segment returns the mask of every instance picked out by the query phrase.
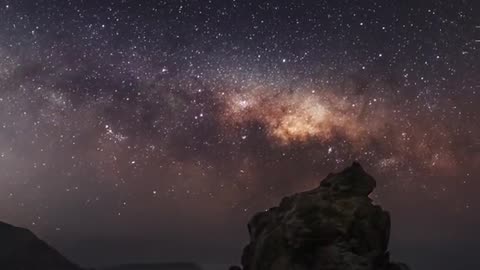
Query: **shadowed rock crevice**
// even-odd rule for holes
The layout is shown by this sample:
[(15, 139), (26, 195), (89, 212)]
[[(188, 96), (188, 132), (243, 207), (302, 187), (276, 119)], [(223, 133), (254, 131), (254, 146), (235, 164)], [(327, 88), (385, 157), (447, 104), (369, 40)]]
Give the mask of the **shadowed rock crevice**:
[(201, 270), (203, 269), (199, 266), (193, 263), (187, 263), (179, 262), (177, 263), (160, 263), (144, 264), (132, 264), (122, 265), (103, 269), (106, 270)]
[(408, 269), (407, 265), (391, 263), (388, 248), (390, 229), (390, 215), (379, 206), (374, 204), (368, 196), (376, 186), (376, 182), (357, 162), (339, 173), (328, 175), (316, 189), (286, 197), (281, 201), (279, 206), (257, 214), (251, 220), (248, 225), (250, 243), (245, 247), (242, 259), (243, 270), (404, 270)]

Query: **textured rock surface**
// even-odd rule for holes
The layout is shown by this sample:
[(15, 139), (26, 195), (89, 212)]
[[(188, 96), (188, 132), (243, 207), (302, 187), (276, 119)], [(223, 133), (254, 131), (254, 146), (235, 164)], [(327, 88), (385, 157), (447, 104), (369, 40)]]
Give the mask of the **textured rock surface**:
[(390, 215), (379, 206), (373, 205), (368, 195), (374, 190), (376, 183), (374, 179), (364, 171), (360, 164), (354, 162), (352, 166), (337, 174), (329, 174), (316, 189), (284, 198), (279, 206), (258, 214), (253, 217), (248, 226), (250, 237), (250, 243), (245, 247), (242, 259), (243, 270), (385, 270), (405, 270), (409, 268), (404, 265), (390, 263), (389, 254), (387, 250), (390, 231)]
[(26, 229), (20, 228), (4, 223), (0, 222), (0, 269), (5, 270), (79, 270), (80, 268), (70, 262), (59, 253), (34, 235), (33, 233)]
[(124, 265), (108, 268), (105, 269), (107, 270), (201, 270), (203, 269), (199, 266), (193, 263), (160, 263), (156, 264), (134, 264)]

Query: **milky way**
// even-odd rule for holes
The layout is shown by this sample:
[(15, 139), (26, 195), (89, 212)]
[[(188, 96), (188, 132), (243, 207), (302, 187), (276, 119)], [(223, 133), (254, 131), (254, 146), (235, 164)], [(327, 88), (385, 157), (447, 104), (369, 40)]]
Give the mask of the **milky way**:
[[(81, 264), (94, 265), (147, 260), (193, 260), (205, 263), (236, 263), (246, 239), (245, 224), (252, 215), (277, 203), (285, 195), (315, 187), (325, 175), (358, 160), (378, 179), (378, 188), (372, 198), (392, 211), (394, 222), (392, 245), (396, 255), (415, 266), (433, 269), (431, 257), (456, 258), (455, 269), (475, 269), (475, 255), (458, 252), (454, 246), (468, 247), (480, 239), (470, 234), (480, 225), (478, 214), (480, 112), (478, 108), (480, 76), (478, 5), (476, 1), (310, 1), (123, 1), (2, 1), (0, 9), (0, 220), (28, 227)], [(451, 269), (449, 262), (437, 259), (436, 269)]]

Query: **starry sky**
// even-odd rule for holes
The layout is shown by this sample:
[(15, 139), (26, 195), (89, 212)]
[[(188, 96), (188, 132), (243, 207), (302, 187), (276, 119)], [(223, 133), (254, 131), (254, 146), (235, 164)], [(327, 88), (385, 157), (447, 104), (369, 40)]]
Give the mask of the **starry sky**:
[(29, 228), (78, 263), (86, 266), (148, 261), (193, 261), (210, 264), (237, 264), (247, 239), (246, 223), (254, 213), (276, 205), (283, 196), (316, 187), (327, 173), (339, 170), (357, 160), (377, 179), (378, 188), (371, 197), (391, 212), (393, 221), (391, 247), (394, 257), (418, 269), (474, 269), (480, 266), (476, 252), (480, 219), (480, 123), (480, 2), (476, 0), (435, 1), (325, 0), (312, 1), (194, 0), (159, 1), (21, 0), (1, 0), (0, 5), (0, 220)]

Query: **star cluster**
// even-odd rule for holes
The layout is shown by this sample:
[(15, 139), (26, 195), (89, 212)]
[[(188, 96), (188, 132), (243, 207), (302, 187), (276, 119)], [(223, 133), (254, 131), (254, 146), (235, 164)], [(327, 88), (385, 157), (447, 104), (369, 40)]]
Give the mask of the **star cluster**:
[[(313, 187), (327, 174), (358, 160), (378, 179), (378, 189), (372, 198), (390, 208), (399, 227), (394, 228), (393, 249), (417, 266), (431, 265), (406, 247), (421, 240), (426, 249), (441, 247), (436, 252), (448, 252), (451, 246), (438, 245), (438, 235), (444, 235), (453, 243), (470, 243), (469, 230), (480, 223), (474, 212), (478, 210), (479, 140), (480, 29), (475, 21), (480, 8), (475, 1), (135, 1), (19, 1), (0, 2), (0, 199), (0, 219), (31, 228), (80, 263), (93, 265), (146, 260), (196, 260), (201, 262), (230, 263), (237, 259), (246, 236), (244, 225), (252, 214), (276, 204), (282, 196)], [(474, 257), (463, 260), (470, 267)], [(212, 240), (212, 234), (223, 236)], [(120, 246), (134, 247), (127, 251)]]

